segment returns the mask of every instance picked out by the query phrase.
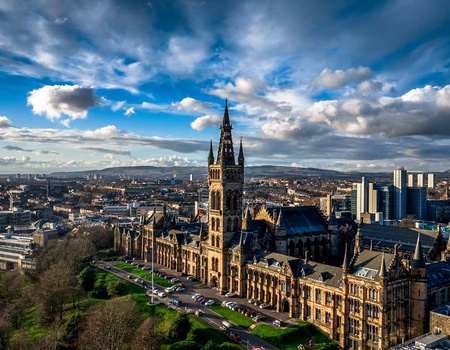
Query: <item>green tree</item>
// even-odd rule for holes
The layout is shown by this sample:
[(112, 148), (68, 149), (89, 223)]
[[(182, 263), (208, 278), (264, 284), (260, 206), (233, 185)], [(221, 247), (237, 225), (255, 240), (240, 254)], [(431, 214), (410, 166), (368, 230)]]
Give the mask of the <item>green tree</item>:
[(126, 294), (127, 294), (127, 284), (125, 281), (121, 280), (116, 280), (114, 281), (110, 281), (107, 286), (107, 289), (108, 295), (112, 297), (117, 296), (122, 296)]
[(13, 328), (11, 324), (5, 317), (1, 316), (0, 319), (0, 349), (7, 349), (7, 348), (9, 344)]
[(96, 279), (96, 274), (95, 269), (94, 269), (89, 266), (88, 266), (81, 271), (78, 278), (79, 278), (79, 282), (84, 291), (88, 292), (92, 290), (94, 288)]
[(200, 348), (198, 344), (196, 342), (188, 340), (182, 340), (171, 345), (169, 349), (172, 350), (199, 350)]
[(187, 335), (189, 332), (191, 328), (191, 322), (188, 316), (188, 314), (184, 313), (180, 313), (170, 328), (168, 333), (167, 340), (172, 343), (178, 342), (186, 339)]

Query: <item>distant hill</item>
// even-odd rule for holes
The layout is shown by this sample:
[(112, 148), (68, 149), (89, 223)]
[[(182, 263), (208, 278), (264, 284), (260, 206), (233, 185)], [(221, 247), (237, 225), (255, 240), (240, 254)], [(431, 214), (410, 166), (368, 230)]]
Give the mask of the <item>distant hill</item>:
[[(195, 167), (191, 166), (183, 167), (166, 167), (144, 166), (135, 166), (133, 167), (115, 167), (98, 170), (90, 170), (71, 172), (54, 172), (49, 175), (53, 177), (84, 177), (89, 174), (95, 174), (102, 175), (104, 178), (122, 176), (126, 177), (147, 178), (171, 178), (175, 177), (179, 179), (189, 179), (191, 173), (194, 179), (202, 178), (206, 178), (207, 174), (207, 170), (206, 166), (202, 167)], [(311, 168), (307, 168), (280, 166), (263, 165), (261, 166), (251, 166), (245, 167), (245, 178), (258, 177), (315, 177), (319, 176), (324, 177), (337, 177), (350, 178), (363, 176), (363, 174), (358, 172), (341, 172), (333, 170)], [(385, 176), (389, 177), (393, 173), (365, 173), (366, 176), (380, 177)]]

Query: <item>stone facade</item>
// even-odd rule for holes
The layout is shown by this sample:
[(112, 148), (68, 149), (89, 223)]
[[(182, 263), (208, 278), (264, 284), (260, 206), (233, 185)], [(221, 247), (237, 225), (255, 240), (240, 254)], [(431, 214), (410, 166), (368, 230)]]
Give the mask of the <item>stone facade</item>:
[[(353, 237), (345, 231), (345, 238), (341, 235), (334, 215), (327, 223), (315, 207), (279, 208), (263, 207), (253, 212), (248, 208), (242, 209), (242, 199), (244, 175), (244, 155), (241, 141), (237, 162), (235, 161), (228, 110), (225, 106), (217, 159), (215, 159), (211, 142), (208, 160), (209, 199), (210, 203), (208, 228), (198, 223), (186, 224), (178, 223), (166, 213), (153, 212), (141, 223), (139, 235), (117, 231), (116, 243), (147, 262), (154, 261), (175, 271), (196, 277), (203, 283), (222, 292), (231, 291), (241, 296), (267, 303), (278, 312), (288, 313), (290, 317), (311, 322), (347, 349), (386, 349), (405, 340), (421, 335), (428, 330), (428, 290), (438, 291), (449, 287), (448, 279), (430, 278), (419, 238), (416, 243), (413, 257), (405, 263), (396, 245), (388, 253), (365, 248), (361, 230)], [(323, 262), (334, 261), (340, 262), (334, 265)], [(435, 264), (434, 269), (443, 269)]]

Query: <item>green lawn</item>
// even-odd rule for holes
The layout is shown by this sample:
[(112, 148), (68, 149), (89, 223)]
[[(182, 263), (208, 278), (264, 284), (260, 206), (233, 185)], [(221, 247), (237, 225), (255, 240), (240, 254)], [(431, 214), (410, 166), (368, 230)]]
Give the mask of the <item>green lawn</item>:
[(214, 305), (210, 306), (211, 310), (235, 324), (245, 329), (252, 325), (253, 323), (252, 319), (236, 311), (223, 307), (219, 305)]
[(281, 350), (296, 350), (299, 344), (307, 344), (313, 335), (315, 338), (315, 342), (318, 346), (314, 349), (325, 349), (333, 345), (334, 343), (310, 323), (301, 321), (296, 325), (285, 328), (275, 328), (265, 324), (256, 326), (252, 331), (252, 334), (256, 335), (271, 344), (278, 347)]
[[(114, 264), (114, 266), (127, 272), (135, 276), (143, 278), (149, 281), (151, 281), (151, 273), (148, 272), (150, 271), (143, 270), (134, 266), (131, 265), (124, 262), (118, 262)], [(171, 287), (173, 284), (163, 278), (159, 277), (155, 275), (154, 278), (154, 283), (159, 285), (162, 287)]]
[(120, 281), (125, 281), (127, 286), (128, 294), (139, 293), (143, 293), (143, 289), (142, 286), (136, 285), (136, 284), (126, 280), (111, 273), (110, 273), (106, 270), (99, 268), (95, 268), (97, 277), (96, 280), (96, 286), (103, 285), (107, 286), (110, 282), (119, 280)]

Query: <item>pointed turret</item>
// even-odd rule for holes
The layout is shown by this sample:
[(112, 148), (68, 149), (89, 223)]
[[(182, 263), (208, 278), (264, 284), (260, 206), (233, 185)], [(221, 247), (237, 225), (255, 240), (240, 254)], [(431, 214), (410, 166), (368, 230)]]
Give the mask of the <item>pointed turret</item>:
[(379, 274), (380, 278), (384, 279), (387, 278), (387, 270), (385, 260), (385, 255), (383, 251), (382, 255), (382, 259), (381, 263), (380, 270)]
[(217, 164), (230, 165), (235, 165), (235, 161), (233, 144), (231, 132), (232, 128), (229, 117), (227, 101), (226, 102), (225, 109), (224, 113), (223, 120), (221, 127), (221, 133), (218, 151), (217, 160)]
[(420, 234), (419, 232), (416, 245), (412, 262), (411, 263), (411, 267), (416, 268), (425, 268), (425, 259), (424, 259), (422, 246), (420, 240)]
[(357, 232), (355, 236), (355, 242), (354, 251), (354, 255), (356, 255), (362, 251), (363, 249), (363, 238), (361, 230), (361, 225), (359, 228), (358, 226)]
[(277, 229), (284, 229), (285, 227), (285, 222), (282, 210), (282, 208), (280, 208), (280, 211), (277, 219), (276, 226)]
[(349, 271), (349, 266), (348, 251), (347, 242), (345, 245), (344, 257), (342, 267), (344, 273), (350, 272)]
[(241, 136), (240, 143), (239, 153), (238, 160), (238, 164), (242, 166), (244, 166), (244, 156), (242, 144), (242, 138)]
[(210, 140), (209, 154), (208, 157), (208, 165), (210, 165), (214, 164), (214, 158), (213, 149), (212, 140)]
[(338, 224), (338, 222), (335, 213), (335, 209), (333, 206), (333, 208), (330, 215), (328, 222), (328, 229), (329, 231), (333, 231), (337, 228)]

